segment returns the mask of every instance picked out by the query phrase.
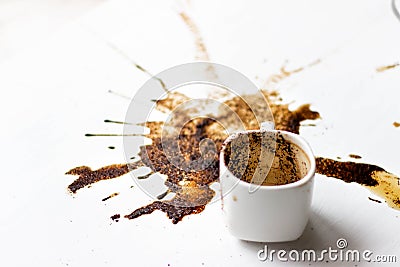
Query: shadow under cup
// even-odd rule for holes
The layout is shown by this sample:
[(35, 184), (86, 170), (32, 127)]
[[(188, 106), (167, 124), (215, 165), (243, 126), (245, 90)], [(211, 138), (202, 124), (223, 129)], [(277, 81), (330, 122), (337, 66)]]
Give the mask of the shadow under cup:
[(277, 242), (294, 240), (300, 237), (308, 221), (312, 195), (315, 170), (315, 160), (309, 144), (299, 135), (283, 131), (271, 130), (264, 131), (248, 131), (235, 134), (229, 137), (225, 142), (220, 154), (220, 181), (223, 200), (223, 212), (228, 228), (233, 235), (241, 239), (254, 241)]

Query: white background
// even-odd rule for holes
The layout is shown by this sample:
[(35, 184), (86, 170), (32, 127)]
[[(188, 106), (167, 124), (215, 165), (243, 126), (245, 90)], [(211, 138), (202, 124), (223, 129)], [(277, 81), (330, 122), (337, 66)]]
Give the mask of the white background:
[[(63, 175), (69, 168), (84, 165), (95, 168), (124, 161), (121, 138), (85, 138), (84, 133), (122, 133), (121, 126), (103, 124), (104, 119), (122, 120), (129, 103), (126, 99), (107, 93), (112, 90), (131, 96), (148, 78), (108, 46), (111, 41), (137, 62), (154, 73), (174, 65), (194, 61), (195, 49), (193, 36), (177, 14), (184, 9), (199, 26), (212, 61), (230, 66), (245, 74), (260, 86), (288, 60), (288, 69), (306, 65), (320, 58), (321, 63), (283, 81), (278, 86), (282, 96), (289, 102), (296, 99), (292, 106), (308, 103), (323, 116), (316, 127), (302, 127), (301, 133), (310, 143), (316, 155), (348, 159), (349, 152), (363, 155), (362, 162), (374, 163), (399, 176), (400, 129), (391, 124), (400, 120), (400, 67), (378, 73), (375, 68), (400, 62), (400, 23), (390, 10), (390, 1), (374, 0), (360, 1), (210, 1), (120, 1), (107, 2), (89, 14), (64, 27), (40, 45), (0, 64), (1, 115), (1, 179), (0, 246), (2, 266), (169, 266), (246, 266), (273, 264), (258, 261), (257, 252), (264, 244), (239, 241), (227, 232), (222, 220), (220, 202), (210, 204), (202, 214), (186, 217), (175, 226), (160, 211), (131, 221), (123, 220), (113, 224), (109, 217), (116, 213), (126, 214), (151, 201), (135, 184), (129, 175), (110, 181), (101, 182), (72, 196), (65, 189), (76, 177)], [(269, 244), (271, 249), (322, 249), (335, 246), (337, 238), (346, 238), (350, 249), (372, 250), (375, 254), (393, 254), (400, 260), (400, 212), (381, 204), (370, 201), (368, 197), (378, 198), (361, 186), (317, 175), (310, 222), (300, 240), (291, 243)], [(100, 200), (115, 191), (121, 194), (105, 202)], [(309, 263), (292, 263), (301, 267)], [(107, 146), (115, 146), (116, 150), (108, 150)], [(377, 264), (355, 263), (359, 266)], [(310, 263), (316, 267), (322, 263)]]

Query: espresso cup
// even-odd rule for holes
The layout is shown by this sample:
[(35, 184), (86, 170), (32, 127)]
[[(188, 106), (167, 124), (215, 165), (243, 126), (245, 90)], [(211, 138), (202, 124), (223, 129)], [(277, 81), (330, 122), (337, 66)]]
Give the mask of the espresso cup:
[(296, 240), (302, 235), (309, 218), (315, 171), (315, 160), (312, 150), (306, 141), (299, 135), (284, 131), (274, 130), (255, 130), (235, 133), (225, 141), (220, 154), (220, 180), (222, 200), (222, 211), (228, 229), (233, 236), (243, 240), (266, 242), (280, 242)]

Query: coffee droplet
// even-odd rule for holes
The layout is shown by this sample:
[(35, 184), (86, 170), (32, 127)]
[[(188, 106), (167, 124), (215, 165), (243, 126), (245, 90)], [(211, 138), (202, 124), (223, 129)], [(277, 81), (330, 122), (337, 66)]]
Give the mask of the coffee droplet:
[(361, 159), (362, 157), (356, 154), (349, 154), (349, 157), (352, 158), (357, 159)]

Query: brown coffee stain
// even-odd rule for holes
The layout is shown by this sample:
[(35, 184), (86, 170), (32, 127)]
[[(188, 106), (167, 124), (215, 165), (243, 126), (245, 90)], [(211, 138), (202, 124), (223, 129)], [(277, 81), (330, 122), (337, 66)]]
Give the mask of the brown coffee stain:
[(175, 195), (171, 200), (157, 201), (143, 207), (137, 209), (123, 217), (130, 219), (134, 219), (146, 214), (149, 214), (157, 210), (163, 211), (174, 224), (178, 223), (183, 217), (187, 215), (200, 213), (205, 209), (205, 205), (212, 199), (215, 193), (207, 184), (203, 185), (199, 184), (194, 181), (186, 180), (182, 180), (176, 184), (166, 183), (170, 185), (170, 191), (175, 193)]
[(362, 185), (369, 186), (375, 186), (379, 183), (374, 179), (373, 174), (378, 171), (385, 171), (380, 167), (373, 165), (361, 163), (338, 161), (328, 158), (316, 157), (316, 172), (323, 175), (336, 178), (348, 183), (355, 182)]
[(121, 214), (116, 214), (110, 217), (113, 221), (118, 222), (121, 216), (119, 215)]
[(384, 71), (392, 69), (397, 67), (400, 66), (399, 62), (394, 64), (389, 65), (381, 66), (377, 68), (376, 69), (377, 72), (384, 72)]
[[(274, 123), (277, 130), (283, 130), (299, 134), (301, 122), (305, 120), (315, 120), (321, 117), (317, 111), (312, 111), (309, 104), (302, 105), (294, 110), (289, 110), (289, 104), (280, 103), (277, 99), (278, 93), (275, 91), (270, 92), (266, 90), (260, 90), (268, 103), (273, 116)], [(254, 103), (263, 101), (258, 93), (257, 95), (247, 95), (239, 97), (235, 97), (224, 102), (233, 112), (239, 116), (247, 130), (257, 130), (259, 125), (254, 113), (256, 113), (250, 107), (248, 103), (250, 102)]]
[(384, 199), (389, 206), (395, 209), (400, 209), (400, 178), (386, 171), (382, 168), (375, 165), (363, 163), (347, 162), (337, 161), (332, 159), (317, 157), (316, 160), (316, 172), (326, 176), (336, 178), (348, 183), (354, 182), (363, 185), (376, 195)]
[(192, 19), (188, 14), (184, 12), (180, 12), (179, 15), (185, 24), (192, 33), (194, 37), (195, 41), (196, 51), (196, 60), (209, 61), (210, 59), (209, 54), (205, 45), (199, 29), (198, 27)]
[[(210, 56), (198, 26), (193, 19), (189, 16), (187, 12), (182, 11), (178, 13), (179, 17), (181, 18), (183, 22), (191, 33), (194, 39), (195, 49), (195, 60), (209, 62), (210, 60)], [(215, 99), (219, 99), (227, 96), (227, 92), (224, 90), (221, 91), (219, 90), (214, 92)], [(209, 64), (207, 71), (209, 76), (214, 78), (218, 76), (213, 66)]]
[(374, 202), (381, 203), (382, 203), (382, 201), (369, 197), (368, 198), (368, 199)]
[(119, 195), (119, 193), (117, 192), (115, 193), (114, 193), (110, 195), (109, 196), (102, 199), (103, 202), (108, 200), (114, 197)]
[[(158, 81), (163, 90), (167, 92), (168, 91), (166, 86), (163, 80), (154, 75), (149, 71), (141, 65), (140, 65), (136, 62), (114, 43), (107, 40), (102, 39), (108, 47), (121, 57), (128, 62), (137, 69), (149, 76), (149, 78)], [(130, 97), (111, 90), (108, 91), (108, 92), (119, 96), (126, 99), (131, 100), (131, 98)], [(97, 35), (97, 33), (91, 32), (96, 35)]]
[(379, 184), (373, 187), (368, 187), (373, 193), (382, 198), (385, 199), (386, 203), (392, 208), (400, 210), (400, 178), (384, 170), (373, 173), (373, 177)]
[(349, 157), (352, 158), (356, 159), (360, 159), (363, 158), (359, 155), (355, 154), (349, 154)]
[(103, 167), (97, 170), (93, 171), (90, 167), (84, 166), (77, 167), (72, 169), (64, 174), (71, 175), (77, 175), (80, 177), (69, 185), (68, 188), (70, 192), (75, 193), (80, 189), (92, 185), (92, 184), (103, 180), (107, 180), (116, 178), (121, 176), (129, 172), (131, 168), (136, 168), (144, 166), (142, 162), (138, 161), (140, 162), (125, 164), (115, 164)]
[(289, 110), (288, 104), (271, 104), (270, 107), (274, 115), (276, 129), (279, 130), (289, 131), (290, 132), (299, 134), (300, 128), (300, 122), (307, 120), (315, 120), (320, 118), (320, 114), (317, 112), (310, 109), (310, 104), (305, 104), (293, 111)]
[(398, 122), (393, 122), (393, 126), (397, 128), (398, 127), (400, 127), (400, 123)]
[(314, 66), (320, 63), (322, 61), (319, 59), (316, 60), (304, 66), (299, 67), (291, 70), (287, 70), (286, 67), (287, 62), (285, 62), (283, 66), (280, 68), (280, 72), (269, 76), (266, 82), (266, 85), (268, 85), (272, 83), (278, 83), (287, 78), (306, 69)]

